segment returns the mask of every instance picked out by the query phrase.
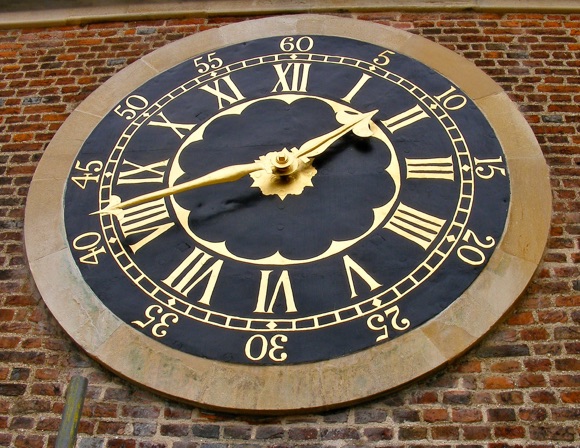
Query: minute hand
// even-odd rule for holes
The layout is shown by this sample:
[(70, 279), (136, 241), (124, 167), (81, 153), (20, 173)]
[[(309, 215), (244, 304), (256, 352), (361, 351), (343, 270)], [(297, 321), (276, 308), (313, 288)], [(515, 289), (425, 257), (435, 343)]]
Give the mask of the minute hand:
[(375, 110), (367, 113), (355, 115), (342, 111), (338, 112), (336, 117), (339, 122), (344, 125), (324, 135), (315, 138), (303, 144), (295, 154), (295, 157), (300, 158), (305, 156), (309, 159), (321, 154), (337, 140), (352, 130), (358, 137), (369, 137), (374, 134), (370, 127), (370, 120), (379, 110)]

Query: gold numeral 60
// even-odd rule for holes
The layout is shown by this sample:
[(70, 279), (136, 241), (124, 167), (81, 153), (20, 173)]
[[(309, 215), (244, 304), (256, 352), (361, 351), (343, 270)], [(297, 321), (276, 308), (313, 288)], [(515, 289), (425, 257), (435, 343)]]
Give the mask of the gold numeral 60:
[(314, 42), (312, 38), (308, 36), (304, 36), (296, 39), (293, 37), (286, 37), (281, 41), (280, 46), (281, 50), (287, 52), (291, 52), (295, 51), (302, 52), (308, 52), (313, 48)]

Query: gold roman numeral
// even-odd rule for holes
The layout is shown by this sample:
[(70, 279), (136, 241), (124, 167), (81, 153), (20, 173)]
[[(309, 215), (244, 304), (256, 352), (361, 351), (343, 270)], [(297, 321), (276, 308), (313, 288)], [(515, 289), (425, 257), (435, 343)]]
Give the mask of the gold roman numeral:
[(445, 223), (445, 220), (436, 217), (412, 208), (402, 203), (400, 203), (393, 215), (384, 228), (390, 230), (407, 239), (417, 244), (426, 250), (433, 241), (435, 240)]
[(392, 133), (396, 132), (398, 130), (408, 126), (422, 119), (430, 117), (418, 104), (412, 108), (397, 115), (387, 120), (381, 121), (384, 126)]
[(196, 247), (192, 253), (162, 282), (180, 293), (187, 296), (191, 290), (199, 284), (205, 279), (208, 279), (202, 294), (198, 302), (206, 305), (210, 305), (211, 298), (214, 290), (223, 264), (223, 260), (216, 260), (211, 263), (212, 256)]
[(144, 166), (131, 162), (125, 159), (122, 163), (123, 168), (124, 166), (132, 167), (124, 171), (120, 171), (117, 183), (118, 185), (127, 184), (158, 183), (162, 183), (164, 175), (164, 170), (167, 166), (169, 159)]
[(155, 116), (161, 118), (161, 121), (150, 121), (147, 125), (152, 126), (163, 127), (172, 129), (178, 136), (182, 140), (186, 134), (182, 133), (181, 130), (191, 131), (196, 124), (188, 124), (174, 123), (167, 119), (163, 112), (161, 112)]
[(272, 270), (262, 270), (261, 275), (260, 284), (256, 307), (254, 312), (259, 313), (273, 313), (273, 309), (277, 300), (279, 295), (283, 295), (286, 303), (286, 312), (296, 312), (297, 310), (295, 304), (294, 297), (289, 275), (287, 270), (282, 271), (274, 287), (273, 292), (269, 295), (271, 288), (269, 287)]
[(145, 245), (149, 243), (174, 226), (174, 222), (170, 222), (170, 217), (163, 198), (125, 209), (123, 214), (119, 219), (119, 223), (123, 234), (126, 238), (133, 235), (145, 234), (138, 242), (129, 245), (134, 254)]
[(351, 299), (357, 297), (358, 295), (355, 289), (353, 278), (353, 273), (356, 273), (358, 277), (364, 281), (368, 286), (371, 291), (381, 286), (382, 285), (375, 280), (358, 264), (349, 256), (345, 255), (343, 259), (348, 281), (350, 287), (351, 293)]
[(217, 97), (219, 110), (224, 107), (224, 101), (231, 105), (232, 104), (245, 98), (237, 87), (228, 75), (222, 78), (213, 81), (213, 87), (206, 85), (199, 88)]
[(370, 75), (366, 74), (362, 74), (360, 78), (357, 83), (346, 96), (341, 99), (344, 101), (350, 103), (355, 95), (358, 93), (365, 84), (371, 77)]
[(454, 180), (454, 171), (452, 157), (450, 156), (446, 158), (411, 159), (405, 157), (407, 172), (407, 179), (413, 178), (426, 179)]
[(276, 64), (273, 66), (277, 74), (279, 79), (272, 92), (284, 91), (306, 92), (310, 66), (312, 64), (302, 63), (289, 63), (284, 66), (281, 64)]

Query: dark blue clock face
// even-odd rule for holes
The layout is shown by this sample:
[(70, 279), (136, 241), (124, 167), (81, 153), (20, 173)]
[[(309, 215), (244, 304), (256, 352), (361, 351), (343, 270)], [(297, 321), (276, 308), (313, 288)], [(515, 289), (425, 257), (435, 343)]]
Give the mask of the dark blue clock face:
[[(155, 77), (118, 102), (86, 140), (71, 170), (65, 197), (65, 221), (69, 244), (84, 280), (109, 310), (137, 331), (182, 352), (209, 359), (243, 364), (272, 365), (326, 361), (386, 343), (430, 320), (460, 297), (480, 274), (503, 235), (510, 198), (509, 179), (503, 151), (492, 128), (470, 98), (447, 79), (416, 60), (368, 43), (345, 38), (311, 35), (266, 38), (222, 48), (191, 59)], [(209, 175), (215, 179), (207, 185), (192, 187)], [(292, 164), (289, 170), (277, 166), (282, 158)], [(244, 175), (232, 176), (249, 165), (254, 168)]]

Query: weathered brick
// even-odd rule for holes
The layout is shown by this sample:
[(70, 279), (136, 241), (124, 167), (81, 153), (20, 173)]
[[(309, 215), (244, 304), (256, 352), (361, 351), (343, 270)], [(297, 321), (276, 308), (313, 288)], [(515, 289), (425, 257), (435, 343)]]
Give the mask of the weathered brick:
[(365, 438), (369, 441), (374, 442), (374, 441), (389, 440), (393, 439), (394, 435), (393, 429), (391, 428), (377, 427), (379, 428), (364, 428), (363, 433)]
[(531, 426), (530, 429), (530, 438), (533, 440), (564, 441), (574, 441), (576, 434), (576, 429), (572, 426)]
[(442, 440), (459, 440), (459, 428), (454, 426), (434, 426), (431, 430), (431, 435), (433, 439)]
[[(256, 436), (255, 436), (257, 440), (270, 439), (279, 439), (283, 438), (284, 434), (284, 428), (280, 426), (259, 426), (256, 430)], [(216, 434), (216, 438), (217, 436), (219, 434)]]
[(188, 435), (190, 431), (190, 426), (186, 424), (162, 424), (160, 427), (160, 431), (161, 435), (173, 437), (182, 437)]
[(198, 424), (192, 425), (191, 431), (192, 435), (196, 437), (207, 438), (219, 438), (220, 428), (218, 425)]
[(509, 421), (516, 421), (516, 417), (515, 410), (511, 408), (503, 408), (499, 409), (488, 409), (488, 421), (492, 422)]
[(236, 439), (249, 440), (251, 436), (252, 427), (248, 426), (226, 426), (224, 429), (224, 438), (229, 439)]
[(513, 439), (517, 439), (525, 437), (525, 428), (521, 426), (513, 426), (496, 426), (493, 431), (495, 436), (499, 438)]
[(448, 421), (449, 417), (447, 409), (439, 408), (437, 409), (427, 409), (423, 411), (423, 421), (431, 423), (435, 422)]
[(318, 438), (319, 432), (318, 428), (312, 427), (295, 427), (288, 430), (288, 436), (290, 440), (313, 440)]
[(0, 384), (0, 395), (9, 396), (19, 396), (24, 394), (27, 388), (26, 384)]
[(355, 439), (359, 439), (360, 435), (357, 430), (358, 429), (346, 427), (344, 428), (325, 428), (320, 430), (320, 436), (322, 440), (334, 440)]
[(416, 426), (409, 426), (405, 427), (399, 427), (399, 440), (419, 440), (427, 438), (427, 433), (428, 429), (426, 427)]
[(481, 421), (483, 419), (481, 410), (477, 409), (454, 409), (452, 412), (452, 420), (455, 422), (471, 423)]

